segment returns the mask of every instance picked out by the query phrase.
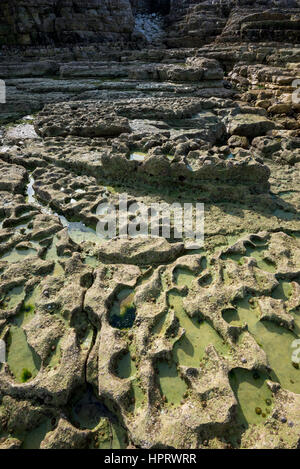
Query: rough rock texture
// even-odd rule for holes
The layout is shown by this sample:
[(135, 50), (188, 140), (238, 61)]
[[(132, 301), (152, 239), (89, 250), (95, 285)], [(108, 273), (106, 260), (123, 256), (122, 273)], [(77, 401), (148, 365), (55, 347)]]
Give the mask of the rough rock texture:
[(19, 44), (23, 45), (71, 42), (88, 42), (108, 40), (113, 41), (123, 37), (127, 39), (133, 30), (134, 22), (129, 0), (91, 0), (87, 2), (74, 0), (32, 0), (28, 1), (18, 0), (2, 1), (0, 7), (1, 22), (0, 27), (0, 44), (13, 45)]
[[(178, 1), (100, 2), (112, 9), (100, 9), (99, 2), (55, 1), (55, 16), (51, 16), (52, 1), (36, 2), (1, 2), (8, 42), (33, 41), (26, 47), (1, 47), (0, 76), (6, 81), (7, 102), (0, 107), (0, 339), (6, 343), (6, 362), (0, 365), (0, 449), (93, 449), (160, 449), (299, 448), (300, 348), (300, 139), (298, 1)], [(181, 232), (175, 212), (167, 226), (167, 212), (174, 204), (182, 210), (184, 203), (205, 204), (205, 244), (196, 246), (191, 233)], [(132, 12), (143, 31), (133, 30)], [(129, 211), (124, 219), (120, 201)], [(156, 35), (157, 17), (162, 30)], [(114, 39), (109, 45), (98, 42)]]
[(167, 43), (170, 47), (198, 47), (215, 40), (221, 43), (245, 42), (247, 41), (256, 42), (279, 41), (286, 41), (299, 42), (299, 2), (292, 0), (269, 1), (241, 0), (201, 1), (188, 0), (183, 2), (175, 0), (171, 4), (171, 11), (168, 19), (169, 25), (169, 31)]
[[(198, 47), (216, 40), (220, 43), (250, 41), (254, 42), (287, 40), (295, 42), (299, 41), (299, 5), (297, 0), (264, 1), (246, 0), (222, 0), (217, 2), (209, 0), (145, 0), (141, 1), (129, 0), (91, 0), (84, 2), (77, 0), (15, 0), (11, 1), (3, 0), (0, 7), (1, 20), (0, 27), (0, 44), (27, 46), (37, 44), (90, 43), (108, 41), (116, 43), (131, 40), (134, 44), (151, 42), (158, 44), (164, 40), (169, 47)], [(162, 32), (164, 17), (167, 27), (166, 37)], [(156, 22), (152, 15), (159, 15)], [(135, 17), (137, 26), (135, 29)]]

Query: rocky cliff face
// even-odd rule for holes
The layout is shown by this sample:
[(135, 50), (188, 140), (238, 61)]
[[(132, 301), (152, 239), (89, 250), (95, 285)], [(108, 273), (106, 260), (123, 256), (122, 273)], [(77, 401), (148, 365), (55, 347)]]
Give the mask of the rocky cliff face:
[(299, 42), (300, 19), (300, 6), (299, 1), (295, 0), (220, 0), (199, 1), (195, 0), (173, 0), (168, 21), (168, 33), (167, 46), (172, 47), (198, 47), (215, 41), (223, 43), (244, 42), (250, 41), (255, 42), (284, 41)]
[[(0, 45), (37, 45), (85, 43), (98, 43), (110, 41), (117, 45), (118, 40), (136, 42), (142, 48), (145, 42), (159, 39), (160, 43), (165, 42), (170, 48), (185, 47), (198, 47), (216, 41), (226, 43), (251, 41), (260, 42), (288, 40), (292, 42), (299, 42), (300, 34), (300, 0), (149, 0), (2, 0), (0, 7)], [(151, 30), (158, 26), (151, 21), (152, 14), (157, 14), (165, 22), (166, 36)], [(141, 14), (148, 16), (142, 20), (147, 26), (144, 37), (135, 33), (142, 28), (135, 28), (135, 22), (138, 27)]]
[(134, 21), (130, 0), (90, 0), (86, 1), (78, 0), (2, 0), (0, 7), (0, 44), (21, 45), (47, 44), (73, 42), (100, 42), (104, 40), (114, 41), (122, 37), (128, 39), (134, 27)]

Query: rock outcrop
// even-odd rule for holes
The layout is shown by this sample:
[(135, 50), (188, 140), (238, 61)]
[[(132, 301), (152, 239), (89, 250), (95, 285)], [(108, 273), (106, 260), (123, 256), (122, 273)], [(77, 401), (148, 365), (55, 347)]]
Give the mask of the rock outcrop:
[[(86, 2), (78, 0), (2, 0), (0, 7), (0, 45), (18, 45), (23, 46), (38, 45), (111, 42), (115, 45), (120, 42), (141, 45), (141, 43), (164, 42), (170, 47), (198, 47), (214, 41), (225, 43), (249, 41), (255, 42), (288, 40), (299, 43), (299, 2), (295, 0), (266, 1), (244, 0), (184, 0), (138, 0), (90, 0)], [(161, 32), (165, 18), (166, 38)], [(158, 15), (154, 21), (152, 15)]]
[(169, 25), (167, 43), (169, 47), (198, 47), (216, 41), (222, 43), (243, 42), (250, 41), (254, 42), (285, 41), (299, 42), (299, 26), (300, 14), (299, 3), (295, 0), (265, 1), (245, 0), (236, 0), (204, 1), (186, 0), (185, 2), (174, 0), (171, 6), (171, 11), (167, 21)]
[(134, 21), (129, 0), (91, 0), (87, 1), (73, 0), (3, 0), (0, 6), (0, 45), (21, 45), (25, 46), (39, 44), (90, 42), (116, 41), (122, 38), (129, 39), (134, 27)]
[(0, 51), (0, 77), (6, 82), (7, 102), (0, 105), (0, 342), (6, 353), (0, 364), (0, 449), (159, 449), (300, 448), (300, 96), (299, 1), (290, 0), (130, 0), (27, 0), (1, 1), (0, 41), (5, 44)]

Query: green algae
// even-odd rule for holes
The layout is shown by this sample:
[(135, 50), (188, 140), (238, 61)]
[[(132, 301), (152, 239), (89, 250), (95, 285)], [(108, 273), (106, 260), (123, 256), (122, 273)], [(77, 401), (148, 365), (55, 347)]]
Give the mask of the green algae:
[(175, 156), (175, 155), (168, 154), (164, 155), (167, 157), (169, 161), (173, 161)]
[(1, 309), (8, 310), (14, 310), (24, 299), (25, 295), (24, 291), (24, 287), (25, 286), (21, 285), (10, 290), (4, 297), (4, 298), (0, 301)]
[(228, 308), (222, 311), (222, 316), (225, 321), (234, 326), (241, 326), (242, 324), (237, 310), (233, 308)]
[(24, 298), (24, 286), (18, 286), (10, 292), (11, 298), (15, 305), (16, 306), (20, 301), (24, 301), (17, 315), (12, 319), (7, 342), (7, 346), (8, 350), (7, 355), (7, 363), (16, 380), (23, 383), (28, 381), (36, 376), (41, 366), (41, 360), (32, 348), (28, 345), (25, 332), (22, 327), (22, 326), (26, 324), (33, 318), (35, 311), (35, 306), (34, 304), (37, 293), (37, 289), (35, 289), (28, 295)]
[(153, 274), (153, 269), (151, 268), (141, 268), (142, 274), (139, 278), (136, 285), (137, 286), (143, 285), (149, 281)]
[(80, 395), (74, 398), (74, 401), (70, 411), (70, 416), (72, 421), (75, 426), (83, 430), (88, 429), (92, 430), (99, 426), (103, 420), (105, 418), (109, 417), (110, 413), (104, 404), (98, 400), (90, 386), (85, 391), (80, 393)]
[(152, 325), (151, 333), (157, 335), (161, 334), (164, 330), (165, 332), (166, 324), (167, 312), (162, 313), (164, 314), (159, 315), (158, 319), (156, 319), (156, 320), (153, 326)]
[(90, 444), (90, 449), (111, 449), (112, 436), (111, 427), (109, 420), (105, 418), (101, 418), (99, 424), (98, 423), (96, 430), (98, 435), (94, 437), (94, 441)]
[(256, 261), (257, 267), (262, 270), (271, 273), (275, 273), (276, 271), (276, 264), (267, 258), (263, 258), (263, 256), (258, 252), (254, 251), (249, 257), (252, 257), (257, 260)]
[(86, 256), (84, 260), (84, 264), (87, 265), (92, 266), (90, 267), (97, 268), (99, 266), (99, 262), (97, 258), (93, 256)]
[(137, 409), (142, 406), (145, 400), (145, 395), (140, 384), (139, 380), (136, 378), (134, 378), (131, 383), (132, 387), (133, 395), (134, 399), (135, 409)]
[(229, 348), (211, 325), (206, 321), (201, 321), (197, 318), (190, 318), (186, 313), (183, 306), (183, 299), (179, 292), (173, 291), (169, 293), (168, 298), (169, 305), (174, 308), (175, 314), (179, 321), (181, 327), (185, 330), (185, 334), (174, 345), (173, 353), (175, 361), (180, 365), (186, 366), (199, 367), (201, 361), (204, 357), (206, 348), (212, 344), (221, 355), (225, 355), (229, 353)]
[(128, 438), (126, 430), (119, 424), (115, 423), (112, 423), (111, 426), (112, 436), (112, 440), (111, 449), (126, 449), (128, 445)]
[(93, 442), (91, 445), (92, 448), (107, 449), (122, 449), (127, 447), (127, 431), (121, 426), (116, 417), (102, 402), (98, 400), (90, 386), (88, 386), (86, 390), (80, 396), (76, 398), (71, 408), (70, 415), (72, 423), (78, 428), (82, 430), (93, 430), (96, 434)]
[(29, 248), (27, 249), (19, 249), (15, 248), (8, 253), (4, 254), (1, 258), (1, 260), (6, 261), (11, 263), (15, 263), (22, 262), (24, 259), (37, 256), (37, 251), (34, 249)]
[(47, 433), (53, 430), (50, 419), (47, 419), (43, 422), (40, 425), (34, 429), (30, 431), (22, 438), (23, 442), (21, 448), (24, 449), (40, 449), (40, 446), (45, 437)]
[(136, 374), (137, 370), (134, 362), (132, 359), (130, 352), (124, 354), (119, 360), (117, 364), (117, 374), (121, 379), (125, 379), (131, 377), (131, 376)]
[(238, 253), (224, 253), (221, 255), (221, 259), (224, 260), (232, 260), (240, 264), (240, 265), (244, 264), (244, 257), (242, 254)]
[(8, 339), (8, 344), (7, 363), (17, 382), (24, 382), (36, 376), (41, 366), (41, 360), (31, 347), (28, 345), (25, 332), (21, 327), (11, 326)]
[(289, 311), (289, 312), (294, 318), (295, 324), (295, 328), (294, 330), (298, 337), (300, 337), (300, 307), (294, 309)]
[(120, 187), (115, 185), (116, 186), (105, 186), (105, 189), (112, 194), (117, 194), (123, 191), (124, 190)]
[(264, 320), (260, 320), (260, 313), (259, 309), (249, 296), (235, 303), (236, 312), (230, 321), (230, 314), (227, 318), (229, 323), (236, 326), (246, 323), (250, 332), (266, 353), (270, 366), (274, 372), (271, 378), (275, 381), (279, 381), (284, 388), (296, 393), (300, 393), (300, 370), (294, 367), (292, 361), (292, 354), (293, 352), (292, 345), (297, 336), (292, 332), (287, 330), (271, 321)]
[(263, 423), (272, 410), (272, 394), (266, 383), (266, 381), (269, 377), (264, 373), (256, 371), (254, 372), (239, 368), (238, 368), (231, 371), (229, 377), (231, 386), (238, 402), (237, 417), (238, 422), (246, 427), (252, 424), (258, 424)]
[(160, 360), (157, 365), (158, 369), (158, 376), (162, 394), (166, 397), (168, 402), (178, 405), (181, 401), (187, 390), (187, 385), (178, 372), (178, 366), (199, 367), (201, 361), (205, 355), (205, 351), (208, 345), (212, 344), (221, 355), (225, 355), (229, 353), (229, 348), (210, 324), (205, 321), (201, 321), (197, 318), (190, 318), (186, 313), (183, 306), (183, 299), (180, 293), (173, 289), (168, 295), (168, 301), (170, 308), (174, 309), (174, 313), (179, 321), (180, 325), (185, 331), (184, 335), (180, 339), (176, 341), (173, 348), (172, 361), (166, 361)]
[(198, 283), (200, 287), (206, 288), (210, 286), (213, 281), (213, 276), (209, 273), (208, 273), (198, 279)]
[(225, 253), (220, 256), (224, 260), (232, 259), (240, 265), (243, 265), (246, 261), (245, 257), (251, 257), (255, 259), (257, 263), (257, 267), (267, 272), (274, 273), (276, 272), (276, 265), (270, 260), (266, 257), (266, 253), (269, 246), (263, 242), (260, 245), (258, 240), (254, 246), (250, 243), (245, 243), (246, 250), (246, 254), (236, 253)]
[(160, 360), (157, 364), (159, 382), (162, 395), (167, 398), (168, 403), (176, 405), (179, 405), (185, 394), (188, 388), (186, 383), (181, 377), (178, 372), (176, 364), (174, 362), (170, 363), (164, 360)]
[(123, 329), (128, 329), (132, 327), (135, 320), (136, 314), (136, 308), (134, 304), (134, 291), (129, 288), (124, 288), (118, 293), (117, 298), (114, 302), (109, 313), (109, 322), (111, 326), (116, 328)]
[(59, 262), (60, 259), (66, 259), (69, 257), (67, 256), (58, 256), (56, 246), (58, 242), (58, 240), (57, 236), (54, 236), (53, 240), (44, 257), (44, 259), (50, 261), (55, 262), (54, 267), (52, 274), (53, 276), (58, 277), (64, 275), (64, 270), (60, 263)]
[(177, 267), (174, 271), (175, 282), (179, 287), (184, 286), (190, 287), (193, 281), (196, 277), (196, 275), (191, 271), (187, 268)]
[(292, 345), (296, 337), (294, 334), (271, 322), (263, 321), (257, 327), (257, 333), (262, 346), (267, 355), (270, 366), (274, 372), (273, 380), (279, 381), (283, 388), (287, 389), (298, 394), (300, 393), (300, 370), (293, 366), (292, 359), (293, 350)]
[(26, 368), (25, 367), (22, 371), (21, 376), (21, 382), (24, 383), (31, 379), (32, 378), (32, 374), (31, 371)]
[(93, 343), (94, 333), (92, 327), (88, 327), (85, 334), (83, 336), (81, 342), (81, 348), (84, 350), (90, 350), (91, 347)]
[(137, 373), (138, 371), (135, 362), (132, 358), (132, 353), (129, 351), (121, 356), (117, 363), (116, 370), (117, 376), (121, 379), (127, 379), (131, 378), (132, 395), (134, 402), (134, 407), (137, 408), (141, 407), (145, 397), (144, 393), (140, 385), (139, 380), (137, 377)]
[(26, 295), (24, 302), (21, 308), (19, 313), (13, 320), (13, 324), (19, 327), (26, 324), (31, 321), (31, 320), (34, 316), (36, 307), (35, 306), (39, 293), (39, 289), (35, 288), (29, 295)]
[(293, 289), (292, 288), (292, 284), (289, 282), (288, 282), (281, 279), (278, 280), (279, 284), (272, 292), (272, 298), (276, 299), (280, 299), (285, 301), (289, 300), (289, 299), (292, 294)]
[(296, 217), (294, 213), (280, 209), (276, 209), (273, 213), (276, 217), (283, 220), (290, 221), (294, 219)]

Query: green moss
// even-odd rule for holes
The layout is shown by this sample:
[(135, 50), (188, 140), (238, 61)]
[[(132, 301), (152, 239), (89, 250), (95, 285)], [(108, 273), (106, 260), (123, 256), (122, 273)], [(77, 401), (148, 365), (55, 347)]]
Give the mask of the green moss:
[(192, 283), (192, 282), (196, 277), (196, 276), (193, 272), (186, 268), (178, 267), (174, 270), (175, 281), (178, 286), (185, 286), (190, 287)]
[(26, 382), (32, 378), (32, 374), (28, 369), (24, 368), (21, 373), (21, 382), (24, 383)]
[(117, 373), (120, 378), (123, 379), (129, 378), (130, 376), (135, 375), (137, 371), (135, 365), (134, 361), (132, 359), (130, 352), (128, 352), (122, 356), (118, 362), (117, 367)]

